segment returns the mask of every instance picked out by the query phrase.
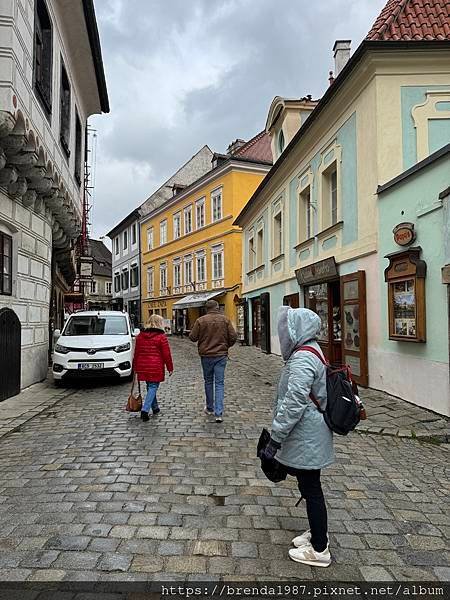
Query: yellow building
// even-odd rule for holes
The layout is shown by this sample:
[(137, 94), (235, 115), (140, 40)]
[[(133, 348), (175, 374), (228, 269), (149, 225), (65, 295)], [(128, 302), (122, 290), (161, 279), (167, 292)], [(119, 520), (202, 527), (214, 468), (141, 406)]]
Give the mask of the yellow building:
[(187, 187), (174, 186), (174, 196), (163, 205), (146, 216), (141, 223), (141, 267), (142, 279), (141, 292), (142, 322), (145, 323), (150, 315), (155, 313), (172, 321), (172, 329), (189, 331), (197, 317), (203, 314), (205, 301), (215, 297), (224, 312), (236, 326), (241, 287), (241, 230), (232, 223), (270, 168), (272, 161), (269, 137), (264, 133), (260, 133), (248, 142), (238, 140), (229, 147), (227, 155), (214, 154), (211, 171)]

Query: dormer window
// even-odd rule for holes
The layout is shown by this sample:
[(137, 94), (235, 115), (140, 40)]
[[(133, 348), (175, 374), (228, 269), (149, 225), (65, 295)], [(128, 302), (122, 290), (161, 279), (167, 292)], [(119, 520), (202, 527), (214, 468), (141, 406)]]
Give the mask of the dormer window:
[(283, 129), (282, 131), (281, 129), (278, 135), (278, 150), (280, 155), (281, 155), (285, 147), (285, 141)]
[(44, 0), (37, 0), (36, 4), (35, 19), (34, 46), (34, 87), (38, 98), (47, 116), (51, 115), (52, 105), (52, 57), (53, 53), (52, 36), (52, 24)]

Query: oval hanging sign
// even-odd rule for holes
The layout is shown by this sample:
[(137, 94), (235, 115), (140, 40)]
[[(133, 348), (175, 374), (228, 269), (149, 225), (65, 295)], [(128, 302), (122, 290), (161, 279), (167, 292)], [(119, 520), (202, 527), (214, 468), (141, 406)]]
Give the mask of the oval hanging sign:
[(393, 230), (394, 240), (397, 244), (401, 246), (405, 246), (409, 245), (414, 242), (416, 238), (416, 234), (414, 228), (414, 223), (405, 222), (397, 225)]

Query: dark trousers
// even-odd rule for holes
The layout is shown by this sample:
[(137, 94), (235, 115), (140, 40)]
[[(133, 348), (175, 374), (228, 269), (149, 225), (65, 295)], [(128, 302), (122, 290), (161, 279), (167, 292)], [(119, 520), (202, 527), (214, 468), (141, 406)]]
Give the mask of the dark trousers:
[(306, 508), (311, 534), (311, 544), (316, 552), (321, 552), (325, 550), (328, 544), (327, 529), (327, 511), (320, 479), (321, 470), (304, 470), (287, 467), (288, 474), (297, 478), (299, 491), (306, 502)]

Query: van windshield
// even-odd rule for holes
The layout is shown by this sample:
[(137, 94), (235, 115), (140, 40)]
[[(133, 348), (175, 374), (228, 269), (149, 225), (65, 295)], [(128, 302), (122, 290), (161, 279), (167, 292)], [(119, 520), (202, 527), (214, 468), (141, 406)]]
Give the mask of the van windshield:
[(66, 336), (102, 335), (128, 335), (128, 330), (126, 317), (122, 316), (94, 316), (72, 316), (69, 320), (63, 333)]

